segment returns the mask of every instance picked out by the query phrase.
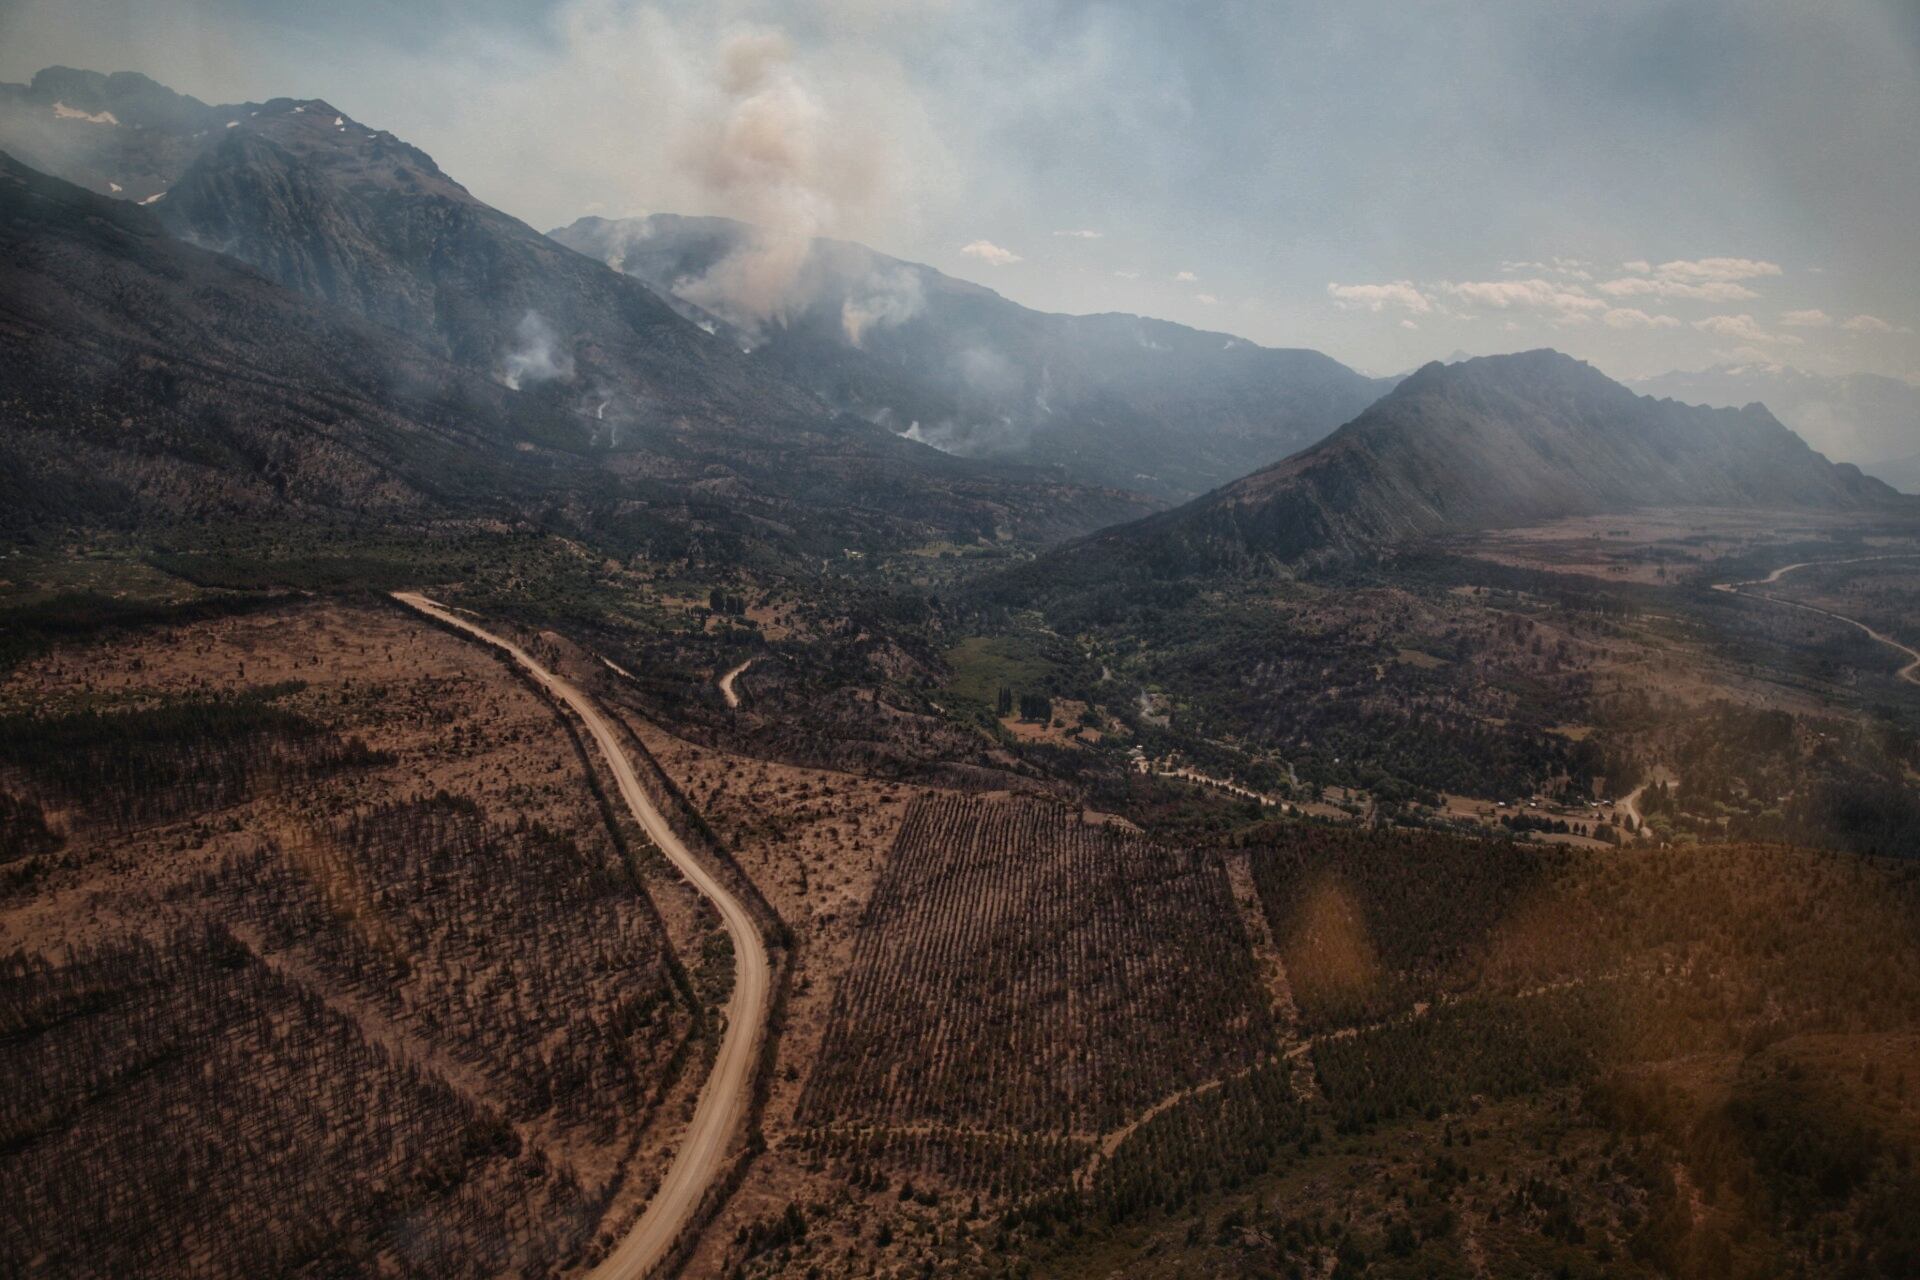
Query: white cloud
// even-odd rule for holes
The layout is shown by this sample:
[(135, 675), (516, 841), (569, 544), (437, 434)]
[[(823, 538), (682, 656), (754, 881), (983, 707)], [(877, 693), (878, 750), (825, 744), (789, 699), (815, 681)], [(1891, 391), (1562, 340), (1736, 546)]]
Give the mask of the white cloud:
[(1763, 330), (1750, 314), (1743, 313), (1735, 315), (1714, 315), (1693, 322), (1693, 327), (1704, 332), (1739, 341), (1793, 345), (1802, 345), (1802, 340), (1794, 336), (1771, 334)]
[(1681, 322), (1673, 316), (1661, 314), (1650, 314), (1642, 310), (1630, 308), (1613, 308), (1606, 311), (1601, 318), (1603, 323), (1612, 328), (1619, 329), (1647, 328), (1653, 329), (1678, 327)]
[(1067, 229), (1065, 230), (1057, 230), (1052, 233), (1055, 237), (1075, 238), (1089, 240), (1103, 239), (1103, 232), (1093, 229)]
[(1564, 275), (1579, 280), (1590, 280), (1592, 276), (1590, 268), (1592, 264), (1582, 259), (1561, 256), (1557, 256), (1544, 261), (1503, 261), (1500, 268), (1504, 273), (1515, 274), (1523, 271)]
[(1621, 263), (1621, 270), (1630, 274), (1643, 275), (1652, 274), (1652, 265), (1647, 260), (1633, 260)]
[(1742, 284), (1728, 281), (1713, 281), (1697, 283), (1660, 276), (1628, 276), (1601, 282), (1595, 286), (1599, 291), (1612, 297), (1649, 296), (1670, 300), (1721, 301), (1747, 301), (1760, 296)]
[(1497, 310), (1522, 309), (1552, 311), (1565, 318), (1608, 309), (1605, 302), (1590, 295), (1579, 285), (1555, 283), (1538, 278), (1520, 280), (1441, 283), (1440, 289), (1468, 303)]
[(1327, 292), (1342, 309), (1363, 309), (1378, 312), (1389, 306), (1397, 306), (1422, 315), (1432, 310), (1432, 300), (1410, 281), (1400, 280), (1383, 284), (1350, 284), (1328, 283)]
[(1788, 327), (1807, 328), (1820, 328), (1830, 326), (1833, 322), (1832, 317), (1820, 309), (1808, 309), (1782, 312), (1778, 318), (1780, 324)]
[(1219, 300), (1216, 295), (1210, 293), (1202, 292), (1195, 294), (1195, 299), (1199, 302), (1206, 305), (1213, 305), (1217, 304)]
[(1175, 274), (1174, 279), (1176, 282), (1189, 283), (1197, 282), (1197, 277), (1191, 270), (1182, 270)]
[(1024, 261), (1020, 255), (984, 239), (979, 239), (962, 246), (961, 252), (981, 259), (996, 268)]
[(1884, 320), (1874, 316), (1865, 314), (1857, 314), (1843, 323), (1842, 328), (1850, 332), (1861, 333), (1874, 333), (1881, 334), (1894, 332), (1894, 326)]
[(1129, 280), (1138, 279), (1141, 273), (1137, 270), (1117, 269), (1112, 273), (1117, 277)]
[(1728, 257), (1711, 257), (1695, 260), (1677, 260), (1661, 263), (1655, 273), (1667, 279), (1699, 282), (1716, 281), (1736, 281), (1782, 275), (1782, 267), (1767, 261)]
[(1416, 331), (1419, 327), (1417, 323), (1410, 319), (1402, 319), (1399, 323), (1402, 328)]

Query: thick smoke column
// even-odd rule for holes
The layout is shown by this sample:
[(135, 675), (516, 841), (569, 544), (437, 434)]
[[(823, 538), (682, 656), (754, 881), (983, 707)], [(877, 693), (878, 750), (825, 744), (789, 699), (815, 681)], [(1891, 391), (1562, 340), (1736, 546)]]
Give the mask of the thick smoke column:
[(715, 78), (715, 111), (689, 132), (681, 151), (683, 167), (725, 210), (755, 226), (752, 236), (703, 275), (676, 287), (677, 294), (752, 333), (807, 306), (828, 282), (847, 287), (842, 326), (855, 345), (872, 325), (899, 322), (920, 309), (918, 279), (827, 281), (809, 270), (813, 237), (836, 233), (848, 220), (871, 212), (887, 196), (887, 150), (882, 140), (857, 122), (835, 113), (804, 80), (785, 37), (777, 31), (751, 29), (730, 35), (721, 46)]

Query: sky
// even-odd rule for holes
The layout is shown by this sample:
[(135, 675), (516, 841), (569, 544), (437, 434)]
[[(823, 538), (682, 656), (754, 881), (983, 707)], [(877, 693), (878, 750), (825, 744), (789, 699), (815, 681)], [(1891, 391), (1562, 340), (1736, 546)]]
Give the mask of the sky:
[(1780, 363), (1821, 371), (1920, 376), (1920, 4), (1913, 0), (1593, 0), (1071, 3), (1066, 0), (727, 0), (705, 4), (578, 0), (0, 0), (0, 79), (22, 81), (47, 64), (139, 71), (212, 103), (313, 96), (421, 146), (477, 195), (544, 230), (587, 214), (722, 213), (794, 231), (856, 239), (1048, 310), (1134, 312), (1331, 354), (1370, 373), (1393, 374), (1432, 359), (1554, 345), (1625, 379), (1725, 363)]

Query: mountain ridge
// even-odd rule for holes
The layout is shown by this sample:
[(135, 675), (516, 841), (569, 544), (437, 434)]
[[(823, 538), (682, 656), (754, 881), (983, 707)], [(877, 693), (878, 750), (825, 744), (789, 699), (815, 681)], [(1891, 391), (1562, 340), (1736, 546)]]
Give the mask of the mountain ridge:
[(1857, 464), (1865, 471), (1909, 492), (1920, 491), (1920, 387), (1904, 379), (1868, 373), (1816, 374), (1785, 364), (1722, 364), (1695, 371), (1675, 371), (1627, 383), (1644, 392), (1713, 406), (1735, 406), (1756, 401), (1765, 403), (1780, 420), (1825, 454)]
[(1143, 562), (1159, 573), (1257, 563), (1282, 564), (1329, 555), (1361, 553), (1405, 542), (1582, 515), (1669, 506), (1848, 509), (1900, 505), (1900, 494), (1851, 465), (1826, 461), (1759, 405), (1715, 410), (1640, 396), (1584, 363), (1547, 348), (1530, 352), (1424, 366), (1325, 441), (1170, 511), (1097, 534), (1054, 554), (1057, 558), (1112, 555)]
[[(1390, 383), (1365, 377), (1316, 350), (1266, 347), (1232, 335), (1121, 313), (1073, 315), (1035, 311), (982, 286), (850, 241), (776, 236), (732, 219), (659, 214), (637, 219), (583, 218), (549, 235), (648, 283), (697, 322), (719, 328), (761, 362), (844, 411), (955, 453), (1059, 466), (1078, 479), (1184, 499), (1314, 441), (1369, 404)], [(791, 276), (781, 296), (747, 316), (730, 307), (729, 269), (761, 252), (790, 258)]]

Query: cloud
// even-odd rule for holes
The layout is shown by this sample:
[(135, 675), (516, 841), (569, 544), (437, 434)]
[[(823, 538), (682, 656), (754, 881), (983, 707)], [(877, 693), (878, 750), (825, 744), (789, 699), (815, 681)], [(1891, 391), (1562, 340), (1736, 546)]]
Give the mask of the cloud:
[(1808, 309), (1782, 312), (1778, 318), (1780, 324), (1788, 327), (1807, 328), (1821, 328), (1830, 326), (1833, 322), (1832, 317), (1820, 309)]
[(1219, 299), (1211, 293), (1202, 292), (1194, 295), (1196, 300), (1201, 303), (1207, 305), (1213, 305), (1218, 303)]
[(1175, 282), (1189, 283), (1197, 282), (1197, 277), (1191, 270), (1183, 270), (1176, 273), (1174, 277)]
[(519, 390), (542, 382), (571, 379), (575, 370), (572, 355), (561, 348), (558, 336), (548, 321), (536, 312), (528, 310), (517, 325), (515, 333), (516, 346), (503, 357), (498, 380), (510, 389)]
[(1141, 273), (1137, 270), (1117, 269), (1112, 273), (1117, 277), (1129, 280), (1138, 279)]
[(1087, 240), (1095, 240), (1103, 238), (1103, 232), (1093, 229), (1068, 229), (1064, 230), (1057, 230), (1052, 233), (1055, 237), (1077, 238)]
[(1400, 280), (1383, 284), (1352, 284), (1328, 283), (1327, 293), (1342, 309), (1364, 309), (1378, 313), (1389, 306), (1397, 306), (1422, 315), (1432, 310), (1432, 300), (1410, 281)]
[(1782, 267), (1767, 261), (1728, 257), (1710, 257), (1694, 260), (1678, 260), (1662, 263), (1655, 270), (1655, 274), (1668, 279), (1698, 282), (1717, 281), (1736, 281), (1782, 275)]
[(1550, 311), (1568, 320), (1607, 310), (1607, 303), (1590, 295), (1579, 285), (1557, 283), (1539, 278), (1520, 280), (1457, 282), (1443, 282), (1438, 289), (1472, 305), (1497, 310), (1520, 309)]
[(1691, 260), (1671, 260), (1655, 266), (1643, 259), (1622, 263), (1623, 277), (1596, 283), (1596, 289), (1610, 297), (1652, 297), (1668, 300), (1724, 302), (1749, 301), (1761, 296), (1740, 281), (1782, 275), (1782, 269), (1773, 262), (1743, 258), (1713, 257)]
[(1402, 319), (1399, 323), (1402, 328), (1416, 331), (1419, 327), (1417, 323), (1410, 319)]
[(1653, 329), (1678, 327), (1681, 323), (1676, 317), (1662, 314), (1650, 314), (1642, 310), (1630, 308), (1610, 308), (1601, 317), (1602, 322), (1609, 327), (1616, 329), (1627, 329), (1642, 328)]
[(1597, 283), (1595, 289), (1611, 297), (1649, 296), (1669, 300), (1715, 301), (1722, 302), (1751, 300), (1761, 296), (1743, 284), (1727, 281), (1714, 281), (1698, 283), (1658, 276), (1629, 276)]
[(1692, 322), (1695, 329), (1722, 337), (1744, 342), (1801, 345), (1803, 340), (1793, 336), (1771, 334), (1763, 330), (1750, 314), (1714, 315)]
[(979, 239), (962, 246), (960, 252), (979, 258), (996, 268), (1024, 261), (1020, 255), (984, 239)]
[(1882, 334), (1894, 332), (1896, 327), (1886, 321), (1874, 316), (1865, 314), (1857, 314), (1843, 323), (1841, 327), (1847, 331), (1857, 333), (1871, 333)]

